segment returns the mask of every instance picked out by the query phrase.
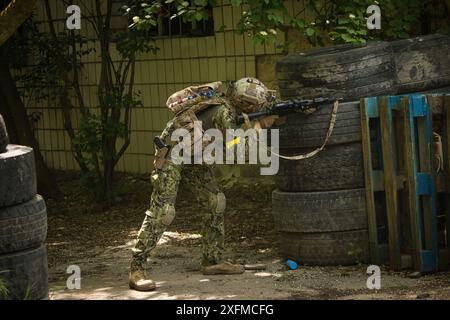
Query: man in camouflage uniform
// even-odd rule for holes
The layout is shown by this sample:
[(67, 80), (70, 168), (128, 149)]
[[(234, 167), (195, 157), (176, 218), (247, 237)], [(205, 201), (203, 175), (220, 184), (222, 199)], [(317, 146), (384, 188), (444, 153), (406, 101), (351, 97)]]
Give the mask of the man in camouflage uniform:
[[(151, 176), (153, 188), (150, 207), (147, 211), (134, 248), (130, 271), (129, 282), (130, 288), (141, 291), (147, 291), (156, 289), (155, 283), (147, 276), (144, 265), (150, 252), (155, 248), (160, 238), (175, 217), (175, 202), (180, 182), (188, 184), (196, 196), (204, 212), (202, 233), (203, 239), (202, 247), (203, 251), (202, 270), (203, 274), (237, 274), (245, 272), (243, 266), (221, 261), (224, 248), (224, 213), (226, 206), (226, 200), (215, 179), (211, 167), (207, 165), (184, 164), (176, 165), (168, 154), (161, 165), (157, 157), (155, 161), (155, 168)], [(266, 106), (273, 95), (259, 80), (252, 78), (244, 78), (231, 85), (225, 97), (217, 95), (191, 107), (201, 110), (195, 114), (191, 113), (187, 120), (181, 116), (177, 116), (169, 122), (161, 135), (161, 139), (167, 144), (171, 144), (170, 137), (173, 131), (178, 128), (192, 128), (191, 121), (198, 120), (202, 121), (204, 131), (211, 128), (219, 129), (225, 137), (226, 129), (233, 129), (237, 127), (235, 121), (237, 114), (243, 112), (248, 113), (257, 111)], [(264, 118), (254, 123), (255, 128), (268, 128), (273, 124), (274, 118)], [(168, 105), (173, 104), (175, 99), (169, 98)], [(251, 124), (247, 121), (247, 127)]]

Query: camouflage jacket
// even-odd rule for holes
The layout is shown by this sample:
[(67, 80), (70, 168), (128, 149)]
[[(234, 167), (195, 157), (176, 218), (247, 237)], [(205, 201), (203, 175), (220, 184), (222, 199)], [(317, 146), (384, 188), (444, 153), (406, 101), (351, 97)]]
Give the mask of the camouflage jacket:
[[(195, 114), (194, 113), (184, 112), (180, 115), (175, 116), (172, 120), (168, 122), (160, 137), (164, 140), (167, 145), (173, 146), (176, 142), (171, 140), (172, 133), (177, 129), (182, 128), (188, 130), (191, 134), (191, 154), (194, 155), (193, 147), (194, 143), (194, 121), (201, 121), (202, 125), (202, 133), (209, 129), (218, 129), (222, 134), (225, 140), (227, 129), (237, 129), (236, 119), (237, 111), (231, 104), (229, 101), (222, 97), (216, 97), (210, 101), (206, 101), (205, 104), (208, 104), (203, 110)], [(202, 145), (203, 149), (210, 143), (207, 141), (202, 141)]]

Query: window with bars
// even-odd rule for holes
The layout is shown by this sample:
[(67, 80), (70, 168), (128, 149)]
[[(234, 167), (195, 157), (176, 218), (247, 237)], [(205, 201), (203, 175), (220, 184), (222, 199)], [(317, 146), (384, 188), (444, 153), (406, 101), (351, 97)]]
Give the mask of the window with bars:
[(201, 21), (183, 22), (182, 17), (176, 17), (170, 20), (170, 17), (176, 13), (176, 9), (174, 5), (169, 4), (165, 10), (163, 14), (161, 14), (158, 20), (158, 25), (149, 33), (153, 36), (209, 36), (214, 35), (214, 24), (212, 11), (212, 7), (208, 7), (208, 18)]
[[(167, 37), (176, 36), (191, 37), (210, 36), (214, 35), (214, 26), (213, 15), (211, 6), (207, 7), (208, 18), (200, 21), (184, 22), (181, 17), (177, 17), (170, 19), (177, 11), (175, 6), (171, 4), (167, 4), (163, 9), (159, 17), (157, 26), (148, 31), (149, 37)], [(129, 23), (126, 17), (121, 14), (119, 9), (121, 2), (115, 0), (113, 3), (113, 12), (118, 12), (111, 17), (111, 27), (114, 32), (126, 29)]]

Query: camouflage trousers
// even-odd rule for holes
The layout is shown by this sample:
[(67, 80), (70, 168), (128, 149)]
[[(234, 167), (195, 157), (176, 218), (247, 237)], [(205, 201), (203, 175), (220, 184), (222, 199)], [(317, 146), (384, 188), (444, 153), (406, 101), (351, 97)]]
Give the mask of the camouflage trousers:
[(176, 165), (169, 161), (167, 161), (162, 169), (155, 169), (151, 176), (153, 188), (150, 206), (146, 212), (145, 217), (137, 238), (137, 242), (133, 250), (133, 262), (142, 263), (146, 261), (149, 254), (156, 246), (163, 233), (164, 233), (175, 217), (175, 204), (180, 182), (184, 184), (187, 183), (194, 193), (202, 208), (203, 212), (203, 227), (202, 231), (203, 241), (202, 245), (203, 253), (202, 263), (204, 266), (219, 263), (224, 249), (224, 214), (226, 203), (225, 196), (220, 190), (215, 180), (211, 167), (202, 165)]

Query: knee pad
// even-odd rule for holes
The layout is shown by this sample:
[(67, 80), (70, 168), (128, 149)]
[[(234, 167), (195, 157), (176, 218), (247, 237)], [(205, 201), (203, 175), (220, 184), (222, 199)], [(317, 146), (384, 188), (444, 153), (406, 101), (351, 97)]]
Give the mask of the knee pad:
[(159, 222), (166, 226), (170, 225), (175, 217), (175, 207), (170, 204), (166, 204), (161, 207), (153, 207), (150, 209), (146, 211), (146, 216), (147, 215), (151, 218), (156, 220), (156, 222), (160, 221)]
[(225, 211), (226, 207), (226, 198), (223, 192), (220, 192), (216, 193), (210, 193), (210, 199), (209, 197), (210, 207), (214, 213), (222, 213)]
[(170, 204), (165, 204), (162, 209), (161, 220), (162, 223), (167, 226), (171, 224), (175, 217), (175, 208), (174, 206)]

